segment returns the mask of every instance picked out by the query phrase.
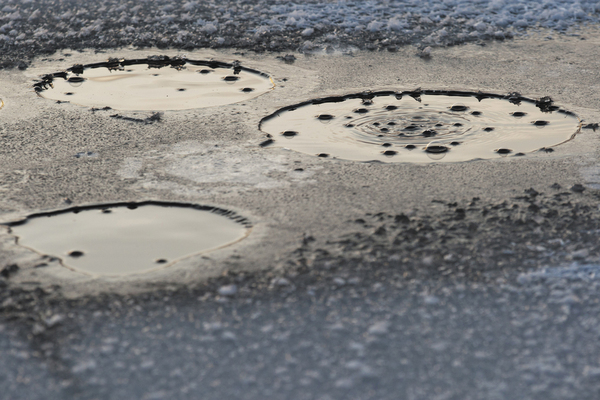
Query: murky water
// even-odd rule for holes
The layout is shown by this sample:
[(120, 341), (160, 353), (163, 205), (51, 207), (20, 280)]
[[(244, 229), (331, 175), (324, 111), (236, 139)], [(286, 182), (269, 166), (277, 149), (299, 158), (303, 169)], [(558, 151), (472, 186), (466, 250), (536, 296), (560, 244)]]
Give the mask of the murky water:
[(57, 213), (33, 215), (22, 223), (11, 224), (11, 231), (17, 238), (19, 244), (43, 254), (59, 257), (64, 265), (73, 269), (93, 275), (122, 275), (143, 272), (166, 266), (184, 257), (227, 246), (247, 236), (250, 226), (246, 220), (221, 210), (183, 205), (153, 203), (149, 204), (124, 204), (67, 210)]
[(262, 120), (260, 129), (271, 135), (274, 145), (317, 156), (359, 161), (405, 162), (462, 161), (526, 155), (538, 151), (552, 151), (552, 147), (569, 140), (579, 131), (580, 121), (576, 116), (553, 105), (551, 99), (530, 100), (515, 94), (504, 96), (480, 93), (423, 91), (402, 93), (386, 92), (320, 99), (284, 108)]
[(64, 72), (46, 75), (34, 86), (39, 95), (45, 98), (91, 107), (101, 108), (108, 107), (118, 110), (179, 110), (217, 106), (249, 100), (267, 92), (274, 86), (269, 76), (258, 71), (242, 67), (237, 63), (229, 64), (211, 61), (200, 61), (163, 58), (151, 59), (137, 60), (120, 60), (82, 66), (75, 66)]

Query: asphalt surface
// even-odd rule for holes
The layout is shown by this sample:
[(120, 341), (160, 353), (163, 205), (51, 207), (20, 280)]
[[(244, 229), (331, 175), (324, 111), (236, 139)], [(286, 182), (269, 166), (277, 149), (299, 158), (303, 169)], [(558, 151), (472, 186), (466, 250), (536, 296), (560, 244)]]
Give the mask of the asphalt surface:
[[(277, 85), (272, 92), (240, 104), (181, 112), (164, 112), (160, 121), (145, 121), (152, 113), (118, 113), (135, 120), (112, 117), (114, 111), (97, 111), (37, 97), (31, 87), (37, 76), (101, 58), (178, 53), (170, 50), (65, 51), (49, 57), (38, 56), (26, 70), (2, 70), (0, 153), (2, 222), (13, 221), (34, 212), (102, 202), (154, 200), (192, 202), (231, 209), (253, 222), (251, 236), (234, 246), (185, 260), (161, 271), (124, 278), (95, 278), (63, 268), (58, 261), (18, 246), (4, 227), (0, 237), (2, 274), (0, 281), (0, 381), (7, 399), (156, 399), (187, 398), (392, 399), (596, 399), (600, 394), (598, 274), (600, 270), (598, 200), (597, 131), (586, 129), (551, 153), (449, 164), (360, 163), (318, 158), (273, 147), (260, 147), (266, 136), (257, 129), (260, 119), (281, 107), (313, 98), (382, 89), (438, 88), (522, 94), (534, 98), (550, 95), (558, 105), (576, 113), (586, 126), (600, 121), (598, 34), (590, 29), (577, 36), (557, 35), (550, 41), (546, 31), (528, 38), (432, 49), (431, 58), (421, 58), (418, 46), (399, 47), (396, 52), (372, 52), (343, 49), (309, 55), (297, 53), (291, 65), (279, 59), (286, 53), (256, 54), (238, 50), (188, 52), (189, 58), (233, 59), (270, 74)], [(91, 151), (95, 157), (74, 157)]]

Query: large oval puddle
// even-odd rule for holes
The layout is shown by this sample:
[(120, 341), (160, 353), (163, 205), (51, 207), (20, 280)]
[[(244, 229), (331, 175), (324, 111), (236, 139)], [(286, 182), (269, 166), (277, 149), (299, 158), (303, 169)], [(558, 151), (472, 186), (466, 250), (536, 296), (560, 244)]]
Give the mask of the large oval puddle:
[(106, 62), (84, 65), (75, 65), (63, 72), (59, 72), (43, 76), (34, 86), (37, 93), (44, 98), (91, 107), (100, 108), (108, 107), (119, 110), (143, 111), (148, 110), (179, 110), (217, 106), (249, 100), (267, 92), (273, 88), (273, 82), (267, 74), (241, 66), (238, 62), (226, 63), (217, 61), (193, 60), (163, 56), (153, 56), (146, 59), (111, 59)]
[(227, 246), (247, 237), (251, 226), (249, 221), (231, 212), (216, 208), (186, 204), (154, 202), (124, 203), (73, 208), (55, 212), (35, 214), (24, 220), (8, 224), (13, 235), (17, 236), (18, 244), (32, 249), (40, 253), (60, 258), (64, 266), (93, 275), (123, 275), (148, 271), (169, 265), (183, 258)]
[(340, 97), (318, 99), (283, 108), (261, 121), (260, 129), (271, 136), (269, 143), (312, 155), (358, 161), (404, 162), (461, 161), (523, 155), (536, 151), (552, 152), (552, 147), (572, 139), (580, 127), (580, 120), (572, 113), (555, 107), (549, 97), (536, 100), (525, 98), (516, 93), (505, 95), (449, 91), (435, 91), (431, 91), (361, 93)]

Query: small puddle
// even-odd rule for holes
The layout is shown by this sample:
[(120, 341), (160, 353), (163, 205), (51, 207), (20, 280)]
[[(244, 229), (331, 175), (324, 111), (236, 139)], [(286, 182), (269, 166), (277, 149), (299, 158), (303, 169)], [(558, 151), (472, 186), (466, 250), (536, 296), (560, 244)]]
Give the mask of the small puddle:
[(46, 75), (33, 85), (36, 91), (41, 97), (62, 102), (69, 102), (83, 106), (101, 108), (108, 107), (118, 110), (145, 111), (152, 110), (181, 110), (224, 105), (249, 100), (267, 92), (275, 86), (267, 74), (241, 66), (239, 62), (229, 63), (215, 61), (193, 60), (163, 56), (153, 56), (146, 59), (110, 59), (106, 62), (84, 65), (75, 65), (65, 71)]
[(436, 161), (453, 162), (480, 159), (521, 156), (537, 151), (552, 152), (552, 147), (572, 139), (579, 130), (581, 125), (578, 116), (554, 106), (551, 99), (547, 97), (537, 100), (525, 98), (516, 93), (505, 95), (450, 91), (434, 91), (400, 92), (386, 91), (318, 99), (283, 108), (261, 121), (260, 129), (270, 135), (270, 144), (325, 158), (335, 158), (358, 161), (411, 162), (425, 163)]
[(54, 212), (35, 214), (24, 220), (8, 224), (12, 234), (16, 236), (18, 244), (32, 249), (39, 253), (60, 258), (64, 266), (93, 275), (124, 275), (148, 271), (169, 265), (183, 258), (223, 247), (234, 243), (248, 236), (251, 226), (249, 221), (229, 211), (215, 208), (188, 204), (145, 202), (141, 203), (122, 203), (72, 208)]

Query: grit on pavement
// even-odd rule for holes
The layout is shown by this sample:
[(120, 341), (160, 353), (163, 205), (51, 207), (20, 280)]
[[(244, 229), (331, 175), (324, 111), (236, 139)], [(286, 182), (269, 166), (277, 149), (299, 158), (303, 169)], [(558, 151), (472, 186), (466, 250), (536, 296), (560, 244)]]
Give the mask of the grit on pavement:
[[(155, 201), (191, 203), (231, 210), (253, 223), (249, 237), (222, 249), (191, 257), (152, 272), (121, 277), (95, 277), (65, 268), (60, 261), (18, 245), (6, 226), (0, 227), (0, 384), (6, 399), (515, 399), (597, 399), (600, 394), (600, 284), (598, 123), (600, 119), (600, 36), (594, 27), (583, 27), (576, 32), (534, 31), (502, 42), (483, 35), (450, 47), (442, 43), (423, 53), (425, 43), (416, 42), (370, 51), (364, 42), (254, 52), (253, 46), (183, 49), (161, 48), (59, 48), (51, 55), (37, 51), (21, 65), (5, 55), (4, 64), (18, 67), (1, 70), (0, 149), (0, 223), (15, 221), (36, 212), (101, 203)], [(280, 108), (316, 98), (380, 90), (414, 90), (419, 88), (508, 94), (514, 92), (535, 100), (549, 95), (557, 105), (579, 116), (582, 128), (575, 138), (546, 152), (456, 163), (368, 163), (316, 157), (275, 146), (259, 146), (268, 138), (258, 127), (261, 119)], [(242, 103), (163, 113), (96, 110), (37, 97), (32, 85), (42, 75), (113, 57), (140, 58), (161, 54), (233, 62), (270, 74), (275, 85), (272, 91)], [(299, 26), (295, 41), (309, 27)]]

